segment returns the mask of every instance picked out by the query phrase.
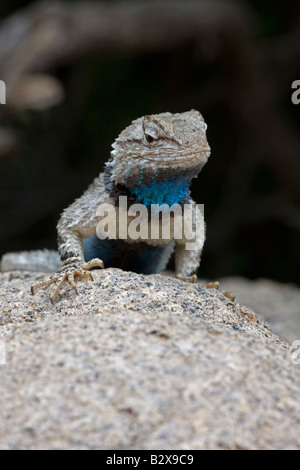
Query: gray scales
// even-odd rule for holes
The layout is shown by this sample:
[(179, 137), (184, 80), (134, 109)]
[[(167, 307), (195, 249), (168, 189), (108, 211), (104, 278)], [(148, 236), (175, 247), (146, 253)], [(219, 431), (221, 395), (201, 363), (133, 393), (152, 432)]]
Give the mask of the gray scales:
[[(7, 254), (2, 258), (1, 270), (22, 269), (44, 271), (53, 269), (58, 271), (47, 279), (36, 282), (32, 287), (32, 295), (42, 286), (52, 286), (50, 297), (52, 303), (65, 282), (69, 283), (77, 293), (75, 278), (80, 277), (92, 280), (91, 268), (115, 267), (145, 274), (158, 273), (165, 268), (173, 251), (175, 251), (175, 268), (176, 276), (184, 281), (195, 282), (205, 238), (205, 225), (202, 212), (190, 196), (190, 181), (197, 176), (209, 157), (210, 151), (206, 136), (206, 125), (202, 116), (197, 110), (187, 112), (174, 114), (168, 112), (139, 118), (122, 131), (112, 146), (112, 150), (104, 171), (98, 176), (81, 197), (64, 210), (57, 224), (58, 240), (58, 253), (50, 250)], [(185, 204), (192, 205), (191, 225), (194, 231), (200, 227), (201, 236), (197, 233), (195, 248), (191, 250), (186, 248), (187, 239), (183, 233), (182, 239), (175, 239), (171, 230), (169, 239), (158, 238), (137, 240), (130, 238), (124, 240), (117, 237), (120, 231), (118, 226), (115, 240), (102, 240), (97, 237), (96, 230), (99, 219), (97, 208), (102, 204), (110, 204), (115, 208), (117, 217), (120, 209), (119, 196), (127, 196), (128, 210), (134, 203), (141, 203), (148, 208), (149, 214), (151, 204), (181, 205), (183, 218)], [(128, 225), (133, 217), (127, 216)]]

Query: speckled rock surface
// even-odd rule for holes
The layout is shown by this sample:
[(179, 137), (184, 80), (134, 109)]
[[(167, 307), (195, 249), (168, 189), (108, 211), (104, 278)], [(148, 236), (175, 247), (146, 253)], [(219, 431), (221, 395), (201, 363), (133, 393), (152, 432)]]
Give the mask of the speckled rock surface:
[(0, 430), (0, 449), (293, 449), (300, 448), (299, 406), (300, 366), (292, 363), (292, 348), (270, 330), (268, 325), (247, 308), (229, 301), (220, 292), (197, 285), (187, 284), (161, 275), (145, 276), (111, 269), (93, 272), (94, 282), (78, 282), (79, 296), (68, 288), (52, 307), (45, 289), (32, 297), (29, 292), (32, 281), (42, 276), (26, 273), (1, 273), (0, 320), (0, 337), (6, 349), (6, 363), (1, 365), (0, 400), (1, 411)]
[(221, 279), (220, 281), (223, 289), (234, 291), (239, 302), (257, 312), (268, 322), (274, 332), (290, 343), (300, 339), (300, 289), (294, 285), (283, 284), (267, 279), (260, 279), (252, 281), (244, 278), (234, 277)]

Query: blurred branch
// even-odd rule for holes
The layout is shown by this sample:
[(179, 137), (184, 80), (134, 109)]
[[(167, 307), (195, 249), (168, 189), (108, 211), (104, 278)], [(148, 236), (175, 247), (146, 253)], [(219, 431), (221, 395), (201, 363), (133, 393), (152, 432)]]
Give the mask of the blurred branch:
[(18, 83), (28, 75), (50, 72), (56, 66), (77, 59), (81, 56), (94, 51), (103, 51), (141, 52), (170, 49), (188, 41), (203, 38), (214, 38), (222, 35), (236, 37), (240, 35), (241, 29), (245, 30), (247, 14), (233, 3), (218, 1), (211, 2), (207, 0), (182, 2), (177, 0), (164, 2), (155, 0), (150, 2), (94, 3), (65, 3), (47, 2), (37, 3), (21, 11), (4, 21), (0, 29), (0, 75), (7, 83), (9, 101), (18, 106), (17, 100), (14, 100), (14, 90)]

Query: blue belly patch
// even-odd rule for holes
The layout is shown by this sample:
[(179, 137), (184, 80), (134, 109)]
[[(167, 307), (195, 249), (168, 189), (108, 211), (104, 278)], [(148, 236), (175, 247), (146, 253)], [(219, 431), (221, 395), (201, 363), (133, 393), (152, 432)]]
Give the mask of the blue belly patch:
[(151, 246), (144, 242), (128, 243), (123, 240), (101, 240), (95, 235), (83, 240), (84, 252), (84, 257), (86, 262), (94, 258), (100, 258), (104, 263), (105, 268), (110, 267), (114, 267), (122, 269), (126, 271), (131, 271), (142, 274), (150, 274), (157, 273), (165, 268), (175, 245), (172, 241), (168, 244), (163, 246)]

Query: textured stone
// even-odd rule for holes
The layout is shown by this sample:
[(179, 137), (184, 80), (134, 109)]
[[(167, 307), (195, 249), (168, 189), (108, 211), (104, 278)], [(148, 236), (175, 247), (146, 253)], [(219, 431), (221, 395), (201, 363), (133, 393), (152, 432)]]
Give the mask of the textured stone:
[(260, 314), (270, 325), (273, 331), (282, 338), (291, 343), (296, 340), (300, 340), (300, 289), (292, 284), (283, 284), (267, 279), (258, 279), (253, 281), (239, 277), (234, 277), (230, 278), (225, 278), (220, 281), (223, 289), (234, 291), (238, 301)]
[(193, 284), (188, 284), (159, 275), (144, 276), (113, 269), (93, 272), (94, 282), (78, 282), (78, 297), (68, 286), (53, 307), (48, 298), (47, 291), (39, 291), (33, 298), (29, 292), (30, 283), (42, 276), (28, 273), (1, 273), (0, 336), (6, 347), (6, 364), (1, 365), (0, 402), (1, 409), (0, 432), (0, 448), (25, 449), (240, 449), (300, 449), (299, 414), (300, 366), (292, 363), (292, 348), (270, 330), (267, 324), (248, 308), (231, 302), (218, 291)]

